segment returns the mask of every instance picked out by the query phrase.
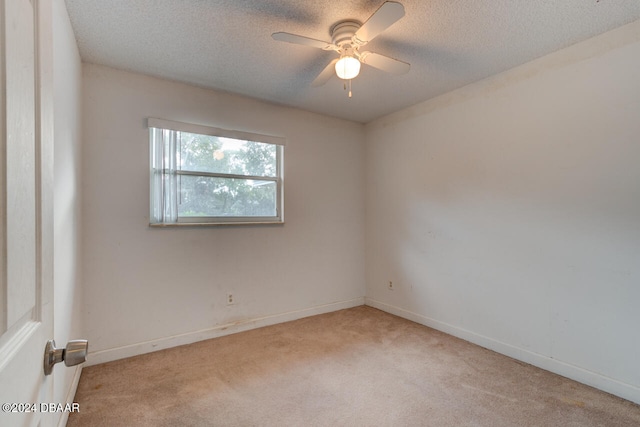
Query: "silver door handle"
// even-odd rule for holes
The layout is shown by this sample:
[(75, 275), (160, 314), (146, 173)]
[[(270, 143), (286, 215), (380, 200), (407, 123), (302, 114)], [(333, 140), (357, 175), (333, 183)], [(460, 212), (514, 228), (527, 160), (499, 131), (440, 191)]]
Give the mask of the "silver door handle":
[(55, 340), (49, 340), (46, 345), (44, 355), (44, 371), (45, 375), (50, 375), (55, 364), (63, 361), (67, 367), (74, 366), (85, 362), (88, 350), (88, 340), (73, 340), (68, 342), (66, 348), (55, 348)]

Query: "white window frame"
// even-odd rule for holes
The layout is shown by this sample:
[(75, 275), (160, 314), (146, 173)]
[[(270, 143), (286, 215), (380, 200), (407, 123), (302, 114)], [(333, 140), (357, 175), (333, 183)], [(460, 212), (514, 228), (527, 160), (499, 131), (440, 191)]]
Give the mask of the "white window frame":
[[(274, 136), (186, 123), (154, 118), (148, 118), (150, 157), (150, 226), (155, 227), (180, 226), (196, 226), (254, 224), (284, 224), (284, 182), (283, 175), (285, 138)], [(276, 177), (250, 176), (221, 173), (217, 173), (182, 171), (174, 164), (164, 165), (166, 150), (176, 152), (175, 142), (158, 140), (159, 131), (174, 131), (230, 138), (241, 140), (272, 144), (276, 146)], [(184, 217), (178, 216), (177, 202), (177, 188), (173, 185), (166, 183), (171, 181), (170, 177), (176, 177), (183, 175), (191, 175), (276, 182), (276, 215), (267, 217), (245, 216)], [(176, 192), (173, 196), (169, 196), (167, 192)]]

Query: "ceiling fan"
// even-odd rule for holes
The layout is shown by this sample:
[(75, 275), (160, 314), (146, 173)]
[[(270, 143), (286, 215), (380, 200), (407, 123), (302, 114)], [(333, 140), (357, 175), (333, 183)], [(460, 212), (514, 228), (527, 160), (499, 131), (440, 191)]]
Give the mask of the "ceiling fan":
[[(330, 31), (332, 38), (331, 43), (285, 32), (278, 32), (271, 34), (274, 40), (287, 42), (321, 49), (329, 51), (336, 51), (340, 56), (332, 61), (319, 75), (313, 82), (311, 86), (320, 86), (324, 84), (332, 77), (334, 72), (340, 78), (349, 82), (359, 74), (361, 62), (383, 71), (395, 74), (402, 74), (408, 72), (410, 68), (410, 64), (382, 55), (367, 51), (360, 51), (361, 48), (404, 16), (405, 12), (402, 4), (388, 0), (363, 24), (354, 20), (343, 20), (333, 25)], [(351, 98), (351, 89), (348, 94)]]

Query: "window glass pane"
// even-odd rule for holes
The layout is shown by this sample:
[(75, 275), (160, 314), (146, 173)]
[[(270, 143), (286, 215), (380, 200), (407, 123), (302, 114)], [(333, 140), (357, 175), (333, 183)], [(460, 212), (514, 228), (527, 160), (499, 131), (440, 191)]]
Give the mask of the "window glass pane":
[(219, 216), (228, 217), (236, 216), (259, 217), (276, 217), (277, 195), (277, 182), (252, 180), (183, 175), (179, 177), (179, 193), (180, 197), (178, 211), (180, 217)]
[(179, 163), (182, 170), (190, 171), (242, 175), (275, 177), (277, 173), (276, 153), (277, 145), (250, 141), (245, 141), (229, 138), (195, 134), (180, 131), (180, 156)]

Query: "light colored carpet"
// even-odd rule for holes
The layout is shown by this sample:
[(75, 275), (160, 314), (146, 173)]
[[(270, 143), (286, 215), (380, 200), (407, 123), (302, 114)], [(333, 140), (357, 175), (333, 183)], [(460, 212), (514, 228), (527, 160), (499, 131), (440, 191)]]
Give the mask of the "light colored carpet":
[(68, 426), (434, 426), (640, 426), (640, 406), (428, 328), (366, 306), (361, 306), (91, 367), (83, 370), (76, 398), (81, 411), (70, 415)]

